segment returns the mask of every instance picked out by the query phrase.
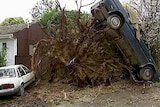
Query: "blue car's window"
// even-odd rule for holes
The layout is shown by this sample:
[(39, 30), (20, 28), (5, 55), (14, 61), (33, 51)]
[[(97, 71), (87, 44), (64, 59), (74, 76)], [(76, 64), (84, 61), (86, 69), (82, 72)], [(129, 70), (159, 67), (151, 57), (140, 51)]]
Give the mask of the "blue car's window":
[(16, 77), (15, 69), (13, 68), (9, 68), (5, 69), (0, 69), (0, 77)]

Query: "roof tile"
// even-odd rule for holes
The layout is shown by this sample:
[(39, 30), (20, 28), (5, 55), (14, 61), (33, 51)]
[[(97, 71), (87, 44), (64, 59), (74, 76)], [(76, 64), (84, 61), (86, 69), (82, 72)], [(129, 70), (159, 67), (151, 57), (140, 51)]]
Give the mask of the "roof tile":
[(7, 34), (12, 34), (18, 31), (23, 30), (23, 29), (28, 27), (28, 24), (13, 24), (15, 25), (4, 26), (0, 26), (0, 35)]

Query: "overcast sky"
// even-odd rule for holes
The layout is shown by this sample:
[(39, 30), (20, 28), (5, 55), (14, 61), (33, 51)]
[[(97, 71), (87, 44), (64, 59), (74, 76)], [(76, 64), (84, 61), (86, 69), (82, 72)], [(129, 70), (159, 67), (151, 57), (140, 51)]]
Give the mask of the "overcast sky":
[[(2, 22), (5, 18), (12, 17), (21, 17), (19, 16), (23, 17), (24, 21), (25, 19), (29, 19), (30, 20), (31, 19), (31, 15), (29, 13), (34, 6), (35, 6), (38, 1), (42, 1), (40, 0), (0, 0), (0, 22)], [(75, 0), (59, 0), (60, 3), (62, 7), (66, 6), (66, 9), (77, 9), (76, 7)], [(82, 4), (84, 5), (92, 2), (95, 0), (82, 0), (83, 1)], [(90, 12), (90, 7), (92, 6), (88, 6), (83, 8), (82, 7), (82, 11), (85, 11)], [(96, 0), (97, 3), (100, 0)], [(124, 1), (126, 0), (122, 0), (120, 1)], [(79, 1), (81, 0), (79, 0), (77, 0)]]

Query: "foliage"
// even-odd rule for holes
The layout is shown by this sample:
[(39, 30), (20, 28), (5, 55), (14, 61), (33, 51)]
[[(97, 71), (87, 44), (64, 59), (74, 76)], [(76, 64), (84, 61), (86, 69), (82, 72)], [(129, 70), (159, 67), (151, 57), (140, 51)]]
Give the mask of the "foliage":
[(22, 17), (9, 17), (11, 18), (6, 18), (0, 25), (1, 26), (5, 26), (9, 25), (18, 24), (25, 23)]
[[(47, 33), (48, 33), (53, 36), (54, 34), (55, 36), (56, 29), (57, 27), (55, 26), (57, 26), (61, 23), (60, 16), (60, 11), (57, 9), (53, 9), (50, 11), (46, 11), (41, 17), (39, 21), (42, 26), (46, 29)], [(76, 17), (78, 13), (78, 11), (70, 10), (72, 11), (65, 11), (65, 14), (67, 18), (67, 23), (68, 23), (70, 27), (75, 27), (76, 25), (77, 24), (72, 21), (76, 18)], [(87, 22), (89, 19), (89, 14), (85, 13), (80, 13), (81, 20), (85, 22)]]
[[(76, 26), (76, 22), (75, 24), (73, 21), (77, 16), (79, 13), (79, 11), (71, 10), (72, 11), (67, 11), (65, 12), (67, 17), (67, 21), (69, 24), (69, 26), (73, 26), (71, 27)], [(81, 21), (85, 23), (89, 21), (90, 19), (90, 15), (89, 14), (84, 12), (80, 12), (80, 17)]]
[[(46, 32), (53, 36), (54, 34), (55, 36), (56, 26), (58, 26), (60, 23), (60, 10), (58, 9), (58, 5), (60, 5), (58, 1), (48, 0), (43, 0), (39, 2), (38, 1), (35, 7), (33, 8), (32, 8), (31, 12), (30, 12), (33, 18), (33, 21), (37, 21), (45, 28)], [(65, 14), (67, 17), (67, 23), (71, 24), (69, 25), (71, 26), (75, 26), (75, 23), (73, 23), (72, 19), (76, 17), (75, 16), (80, 12), (73, 10), (69, 11), (66, 11)], [(87, 22), (90, 15), (86, 13), (79, 13), (82, 15), (80, 16), (83, 21)]]
[(7, 49), (3, 48), (2, 49), (0, 52), (0, 67), (7, 65), (6, 64), (6, 50)]
[(154, 44), (156, 44), (152, 46), (152, 51), (151, 49), (152, 53), (152, 54), (160, 70), (160, 56), (159, 58), (160, 54), (160, 44), (158, 40), (157, 41), (156, 40)]
[(54, 1), (52, 0), (42, 0), (39, 2), (36, 3), (38, 4), (34, 5), (36, 6), (32, 8), (30, 13), (32, 16), (34, 21), (35, 20), (36, 21), (40, 19), (41, 15), (42, 17), (45, 12), (49, 12), (52, 11), (53, 7), (54, 9)]
[(138, 13), (136, 8), (131, 6), (130, 4), (124, 3), (122, 4), (126, 11), (129, 13), (130, 19), (132, 23), (136, 23), (140, 24), (140, 17)]
[(43, 14), (39, 20), (39, 22), (45, 29), (47, 33), (52, 33), (51, 27), (52, 29), (52, 24), (59, 24), (59, 11), (56, 9), (54, 9), (50, 11), (47, 11)]
[(139, 17), (140, 17), (143, 29), (146, 35), (145, 39), (152, 43), (153, 43), (155, 39), (156, 39), (159, 34), (159, 28), (158, 30), (160, 23), (160, 16), (159, 18), (160, 10), (159, 12), (160, 8), (160, 4), (159, 0), (146, 0), (148, 1), (143, 0), (141, 1), (133, 2), (133, 0), (130, 4), (136, 9), (137, 9), (138, 14), (139, 12)]

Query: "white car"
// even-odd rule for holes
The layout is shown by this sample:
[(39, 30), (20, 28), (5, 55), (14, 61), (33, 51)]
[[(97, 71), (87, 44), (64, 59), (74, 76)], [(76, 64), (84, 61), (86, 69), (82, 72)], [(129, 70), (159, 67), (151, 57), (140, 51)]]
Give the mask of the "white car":
[(34, 73), (25, 66), (23, 65), (14, 65), (10, 66), (0, 67), (0, 96), (11, 95), (15, 94), (19, 95), (23, 95), (24, 93), (24, 88), (26, 87), (34, 81)]

